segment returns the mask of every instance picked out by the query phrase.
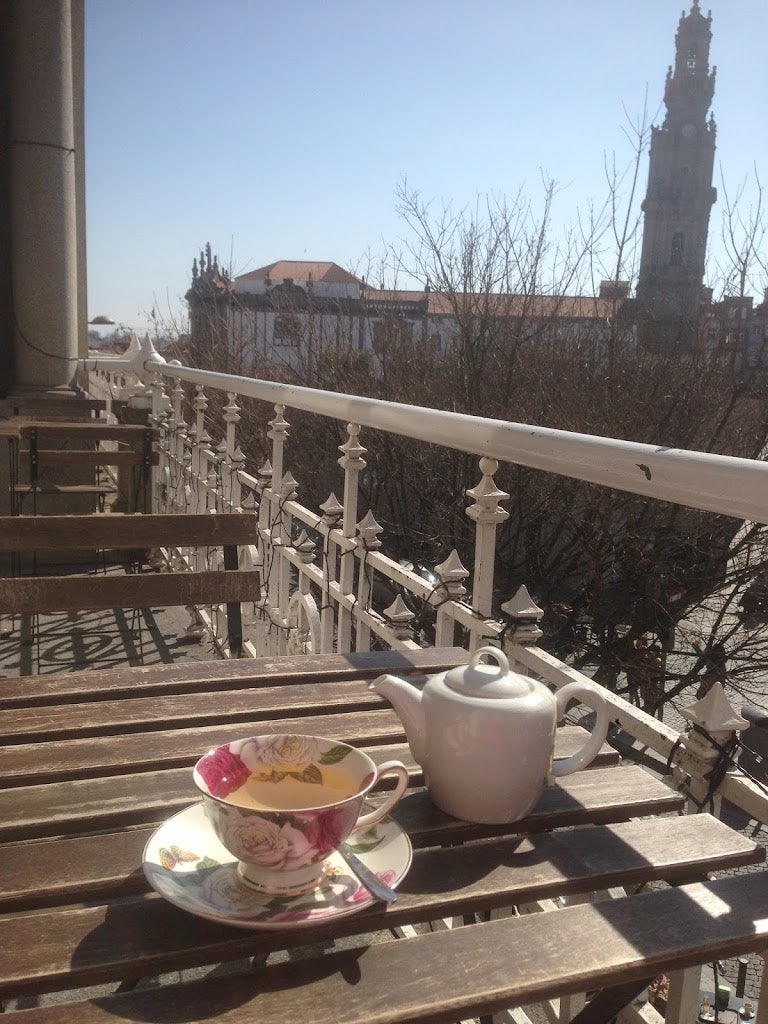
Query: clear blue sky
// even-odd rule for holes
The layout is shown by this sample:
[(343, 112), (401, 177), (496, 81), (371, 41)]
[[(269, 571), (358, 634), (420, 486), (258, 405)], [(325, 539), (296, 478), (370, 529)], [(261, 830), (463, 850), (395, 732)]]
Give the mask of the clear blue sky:
[[(674, 61), (674, 34), (684, 4), (677, 0), (206, 0), (86, 0), (86, 154), (89, 314), (107, 313), (120, 322), (142, 328), (155, 302), (163, 315), (182, 307), (194, 256), (207, 241), (236, 274), (282, 259), (332, 260), (348, 268), (407, 233), (395, 210), (395, 189), (404, 177), (425, 196), (462, 206), (487, 193), (515, 194), (521, 186), (537, 200), (542, 170), (561, 184), (555, 215), (564, 222), (606, 193), (602, 159), (614, 151), (622, 164), (631, 156), (621, 127), (642, 110), (646, 88), (650, 113), (658, 121), (667, 66)], [(715, 184), (720, 186), (720, 168), (733, 191), (756, 167), (768, 184), (768, 137), (764, 129), (768, 93), (768, 0), (701, 0), (714, 16), (711, 62), (719, 68), (713, 108), (718, 127)], [(710, 239), (719, 234), (721, 201), (714, 209)]]

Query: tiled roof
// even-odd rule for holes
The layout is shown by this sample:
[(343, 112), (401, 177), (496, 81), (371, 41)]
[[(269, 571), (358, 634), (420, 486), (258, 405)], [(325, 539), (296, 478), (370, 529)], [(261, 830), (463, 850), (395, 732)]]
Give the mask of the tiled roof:
[(353, 284), (362, 285), (362, 281), (333, 262), (281, 260), (238, 277), (237, 281), (255, 281), (268, 279), (278, 283), (289, 278), (299, 283), (311, 280), (318, 282)]
[(515, 295), (493, 293), (489, 295), (474, 293), (452, 297), (438, 291), (383, 289), (373, 288), (334, 262), (281, 260), (238, 277), (237, 281), (264, 281), (268, 279), (276, 285), (289, 278), (297, 283), (309, 281), (342, 284), (356, 284), (364, 287), (363, 296), (368, 303), (394, 306), (422, 302), (427, 298), (429, 314), (435, 316), (454, 316), (456, 309), (470, 312), (475, 316), (486, 314), (494, 316), (529, 317), (537, 319), (591, 320), (611, 318), (624, 303), (623, 299), (599, 298), (591, 296)]
[(470, 312), (477, 317), (486, 313), (493, 316), (576, 319), (604, 319), (615, 314), (617, 309), (623, 305), (623, 300), (606, 299), (589, 296), (557, 296), (539, 295), (535, 296), (496, 294), (487, 295), (467, 293), (452, 298), (441, 292), (407, 291), (368, 288), (365, 293), (367, 301), (381, 303), (418, 302), (428, 296), (428, 311), (430, 315), (443, 316), (453, 316), (456, 310)]

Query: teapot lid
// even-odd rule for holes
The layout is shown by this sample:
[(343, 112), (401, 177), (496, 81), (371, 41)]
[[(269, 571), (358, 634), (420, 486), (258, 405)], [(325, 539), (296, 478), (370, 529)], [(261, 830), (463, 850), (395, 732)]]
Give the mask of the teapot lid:
[[(501, 699), (528, 695), (531, 691), (531, 681), (525, 677), (510, 671), (507, 657), (503, 651), (493, 646), (485, 646), (474, 652), (467, 667), (459, 666), (448, 671), (445, 676), (445, 683), (451, 690), (475, 697)], [(496, 664), (481, 663), (481, 658), (491, 657)]]

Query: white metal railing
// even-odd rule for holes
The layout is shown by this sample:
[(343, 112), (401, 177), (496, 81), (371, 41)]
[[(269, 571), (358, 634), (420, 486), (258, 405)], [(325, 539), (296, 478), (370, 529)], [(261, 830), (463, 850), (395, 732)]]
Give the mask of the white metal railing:
[[(243, 510), (259, 517), (260, 546), (250, 558), (261, 573), (263, 596), (250, 621), (246, 649), (250, 655), (366, 650), (374, 643), (394, 648), (414, 648), (424, 643), (414, 628), (415, 615), (398, 595), (387, 608), (375, 607), (370, 598), (378, 581), (385, 581), (391, 593), (409, 595), (434, 607), (436, 646), (464, 644), (471, 650), (488, 641), (502, 643), (520, 666), (557, 686), (581, 674), (535, 646), (540, 612), (523, 588), (511, 595), (494, 618), (492, 604), (495, 531), (506, 515), (500, 503), (508, 497), (495, 486), (494, 473), (502, 459), (611, 487), (761, 523), (768, 523), (768, 464), (479, 418), (206, 371), (166, 362), (147, 340), (135, 339), (125, 357), (84, 360), (94, 393), (151, 396), (151, 416), (164, 432), (160, 463), (154, 483), (154, 508), (159, 511)], [(479, 482), (468, 492), (474, 499), (467, 512), (475, 527), (473, 581), (456, 550), (434, 570), (435, 579), (429, 581), (390, 558), (383, 552), (379, 528), (371, 511), (358, 521), (358, 479), (365, 465), (362, 439), (365, 426), (478, 454)], [(340, 449), (344, 483), (340, 499), (332, 493), (316, 512), (296, 500), (297, 483), (287, 468), (290, 409), (316, 413), (344, 423), (347, 439)], [(241, 395), (269, 403), (275, 412), (269, 423), (270, 459), (261, 468), (247, 467), (237, 438)], [(616, 696), (616, 720), (665, 760), (679, 735)], [(219, 425), (209, 423), (209, 395), (215, 390), (225, 395)], [(190, 403), (186, 403), (183, 382), (196, 388)], [(747, 802), (765, 800), (753, 786)]]
[[(368, 649), (374, 643), (395, 648), (414, 648), (423, 643), (414, 628), (414, 614), (398, 595), (387, 608), (376, 608), (370, 599), (377, 580), (385, 580), (391, 589), (435, 606), (435, 646), (464, 643), (472, 650), (488, 641), (502, 644), (518, 670), (536, 675), (555, 688), (585, 675), (536, 646), (540, 612), (523, 587), (502, 605), (503, 618), (494, 617), (492, 603), (496, 529), (506, 516), (501, 504), (507, 496), (495, 486), (494, 475), (500, 462), (514, 463), (753, 522), (768, 523), (768, 465), (759, 462), (621, 441), (455, 414), (212, 372), (164, 362), (148, 341), (134, 341), (125, 357), (84, 360), (91, 392), (98, 397), (139, 396), (162, 431), (161, 461), (154, 480), (154, 510), (171, 512), (235, 510), (258, 516), (260, 542), (249, 561), (261, 574), (263, 595), (247, 625), (246, 652), (252, 656)], [(474, 500), (467, 512), (475, 527), (474, 575), (467, 594), (468, 572), (456, 550), (435, 571), (435, 580), (427, 580), (386, 556), (372, 512), (358, 521), (358, 480), (365, 463), (364, 428), (374, 428), (477, 455), (479, 479), (468, 493)], [(343, 489), (314, 512), (297, 501), (297, 484), (289, 470), (288, 428), (292, 408), (318, 414), (343, 423), (347, 439), (340, 447)], [(683, 735), (612, 693), (606, 693), (615, 723), (662, 764), (669, 760), (670, 783), (685, 787), (696, 810), (709, 792), (708, 776), (716, 750), (702, 750), (692, 733)], [(261, 467), (248, 467), (237, 439), (241, 396), (269, 403), (273, 412), (268, 428), (270, 459)], [(739, 772), (730, 771), (707, 808), (717, 812), (723, 795), (757, 821), (768, 822), (768, 796)], [(689, 979), (679, 977), (674, 983), (681, 1019), (695, 1016), (695, 1007), (679, 993), (692, 991)], [(220, 424), (209, 422), (209, 395), (223, 392)], [(216, 609), (210, 611), (208, 623), (214, 634), (218, 626)], [(183, 384), (194, 386), (194, 396), (187, 403)], [(202, 552), (186, 552), (187, 560), (205, 556)]]
[[(520, 623), (541, 614), (523, 589), (501, 606), (506, 619), (493, 618), (495, 531), (507, 515), (501, 504), (508, 496), (497, 488), (493, 476), (502, 460), (601, 484), (610, 487), (760, 523), (767, 523), (768, 463), (660, 447), (457, 414), (201, 370), (165, 362), (148, 341), (135, 339), (124, 358), (87, 359), (82, 366), (91, 374), (91, 387), (109, 396), (116, 391), (151, 402), (151, 419), (163, 429), (162, 459), (154, 482), (154, 508), (160, 511), (253, 510), (259, 517), (261, 545), (252, 555), (262, 574), (264, 594), (253, 625), (250, 653), (367, 649), (374, 640), (394, 648), (419, 645), (413, 614), (397, 595), (403, 593), (434, 606), (436, 645), (453, 645), (460, 633), (470, 650), (505, 633), (510, 618), (516, 621), (518, 637), (531, 641), (538, 631), (520, 632)], [(469, 598), (464, 584), (469, 575), (456, 550), (435, 570), (432, 582), (385, 556), (373, 512), (358, 521), (358, 484), (366, 450), (361, 441), (365, 426), (477, 454), (479, 479), (467, 492), (474, 501), (465, 511), (474, 524), (474, 569)], [(340, 499), (333, 493), (315, 512), (296, 501), (297, 484), (288, 469), (288, 434), (291, 408), (316, 413), (345, 424), (347, 440), (340, 448), (344, 483)], [(270, 458), (261, 468), (247, 467), (238, 440), (241, 395), (269, 403), (274, 411), (267, 434), (271, 447)], [(219, 424), (210, 423), (208, 395), (214, 390), (226, 394)], [(374, 608), (370, 597), (382, 579), (394, 599), (387, 608)], [(184, 382), (196, 388), (190, 403), (185, 401)]]
[[(135, 340), (124, 359), (88, 359), (83, 366), (92, 373), (109, 377), (113, 388), (142, 380), (151, 400), (153, 421), (163, 428), (162, 461), (154, 483), (155, 509), (179, 511), (258, 509), (262, 544), (254, 558), (262, 574), (264, 596), (253, 625), (251, 653), (368, 649), (373, 637), (391, 648), (418, 645), (413, 613), (397, 595), (404, 592), (434, 605), (436, 645), (453, 645), (461, 629), (471, 650), (504, 632), (505, 622), (493, 618), (494, 558), (497, 526), (508, 516), (501, 503), (508, 496), (495, 485), (494, 475), (501, 460), (755, 522), (767, 522), (768, 463), (591, 436), (286, 385), (166, 363), (148, 341)], [(474, 524), (474, 569), (469, 598), (464, 583), (469, 575), (456, 551), (435, 568), (436, 585), (389, 559), (381, 549), (380, 528), (371, 512), (358, 522), (358, 481), (365, 464), (362, 428), (369, 427), (478, 455), (479, 480), (466, 492), (475, 500), (465, 511)], [(340, 448), (344, 482), (341, 500), (333, 493), (316, 512), (296, 502), (296, 481), (287, 469), (290, 409), (319, 414), (345, 424), (347, 440)], [(237, 437), (241, 395), (271, 404), (274, 414), (268, 430), (272, 458), (259, 469), (247, 468)], [(501, 606), (504, 613), (517, 621), (539, 613), (523, 590)], [(220, 424), (210, 427), (208, 393), (213, 389), (226, 395)], [(382, 579), (394, 599), (387, 608), (373, 608), (371, 596)], [(186, 407), (182, 382), (196, 386), (190, 409)], [(212, 441), (209, 427), (220, 436)]]
[(147, 339), (142, 343), (136, 340), (124, 359), (85, 359), (85, 368), (139, 377), (148, 383), (153, 374), (256, 399), (287, 409), (293, 408), (481, 456), (554, 473), (624, 491), (755, 522), (768, 523), (768, 464), (750, 460), (620, 440), (460, 414), (219, 373), (166, 363)]

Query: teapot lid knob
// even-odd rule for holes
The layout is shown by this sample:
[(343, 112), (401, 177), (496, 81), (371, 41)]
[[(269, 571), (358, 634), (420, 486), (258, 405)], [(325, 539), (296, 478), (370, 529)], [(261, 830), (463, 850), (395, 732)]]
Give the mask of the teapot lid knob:
[[(474, 652), (467, 667), (460, 666), (448, 671), (445, 677), (445, 683), (451, 690), (475, 697), (500, 699), (528, 695), (532, 688), (530, 679), (510, 671), (508, 660), (505, 653), (497, 647), (485, 646)], [(483, 658), (492, 658), (495, 664), (482, 663)]]

